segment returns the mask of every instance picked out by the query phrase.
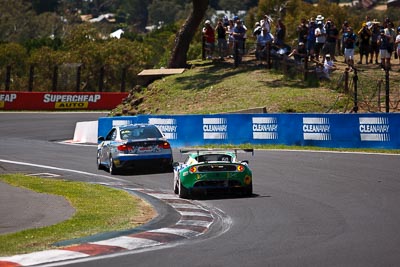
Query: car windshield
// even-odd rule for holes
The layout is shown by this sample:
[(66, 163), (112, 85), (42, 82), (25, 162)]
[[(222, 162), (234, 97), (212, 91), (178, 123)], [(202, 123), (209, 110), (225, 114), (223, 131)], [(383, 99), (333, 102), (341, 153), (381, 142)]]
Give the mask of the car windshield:
[(197, 156), (196, 160), (199, 162), (216, 161), (223, 161), (230, 162), (231, 160), (231, 156), (224, 154), (207, 154), (205, 155), (201, 155)]
[(138, 127), (126, 128), (122, 129), (120, 133), (121, 135), (121, 139), (126, 140), (138, 139), (157, 138), (161, 138), (163, 137), (159, 130), (154, 126), (147, 126), (143, 127)]

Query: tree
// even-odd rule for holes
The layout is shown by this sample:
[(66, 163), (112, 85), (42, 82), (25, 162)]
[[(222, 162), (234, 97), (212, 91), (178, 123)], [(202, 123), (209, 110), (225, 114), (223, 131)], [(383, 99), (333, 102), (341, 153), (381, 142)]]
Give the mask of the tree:
[(177, 34), (175, 41), (175, 45), (172, 52), (168, 66), (170, 68), (187, 68), (187, 53), (189, 49), (190, 44), (207, 10), (209, 4), (209, 0), (192, 0), (193, 8), (191, 13)]

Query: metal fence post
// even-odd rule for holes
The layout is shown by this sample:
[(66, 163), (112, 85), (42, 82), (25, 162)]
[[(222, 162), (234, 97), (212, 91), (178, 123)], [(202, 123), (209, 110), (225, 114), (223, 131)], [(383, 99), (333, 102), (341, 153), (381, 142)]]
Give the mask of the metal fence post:
[(389, 96), (390, 92), (389, 77), (389, 70), (390, 69), (386, 68), (385, 73), (385, 91), (385, 101), (386, 113), (389, 113), (390, 111), (390, 100)]
[(29, 92), (32, 92), (33, 91), (34, 75), (34, 70), (35, 66), (32, 64), (30, 65), (29, 74), (28, 89)]
[(346, 93), (346, 95), (349, 91), (349, 68), (347, 68), (345, 69), (344, 78), (344, 93)]
[(76, 86), (76, 92), (80, 92), (81, 76), (81, 66), (80, 64), (77, 68)]
[(358, 90), (357, 86), (358, 78), (357, 70), (358, 69), (354, 68), (354, 74), (353, 78), (354, 88), (354, 106), (352, 111), (355, 113), (359, 112), (358, 111)]
[(127, 67), (123, 67), (122, 71), (121, 84), (121, 92), (125, 92), (126, 84), (126, 79)]
[(55, 92), (57, 91), (58, 75), (58, 67), (56, 64), (53, 68), (53, 74), (52, 87), (52, 91)]
[(105, 67), (103, 66), (102, 65), (100, 69), (99, 80), (99, 92), (103, 92), (104, 83), (104, 79)]
[(10, 90), (11, 78), (11, 67), (9, 64), (6, 68), (6, 74), (5, 87), (5, 91), (9, 91)]

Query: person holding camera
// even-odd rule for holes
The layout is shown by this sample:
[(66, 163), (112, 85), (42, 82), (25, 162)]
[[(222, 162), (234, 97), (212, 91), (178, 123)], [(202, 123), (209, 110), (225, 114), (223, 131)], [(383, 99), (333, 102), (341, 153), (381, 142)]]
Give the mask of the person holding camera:
[(329, 53), (333, 61), (336, 61), (335, 55), (336, 51), (336, 45), (339, 33), (339, 32), (332, 20), (327, 20), (326, 25), (325, 23), (326, 37), (326, 41), (323, 50), (323, 62), (325, 59), (325, 55)]
[(390, 44), (389, 43), (389, 39), (387, 35), (385, 35), (385, 30), (383, 29), (380, 30), (380, 35), (377, 42), (378, 42), (379, 47), (380, 51), (381, 62), (381, 66), (383, 70), (390, 70), (390, 58), (391, 56), (388, 49)]
[(368, 57), (370, 53), (370, 41), (372, 34), (372, 33), (369, 26), (372, 26), (372, 23), (368, 24), (364, 22), (362, 25), (362, 28), (358, 31), (359, 41), (359, 47), (360, 59), (358, 63), (356, 64), (362, 64), (363, 58), (364, 55), (366, 59), (365, 63), (367, 64), (369, 63), (368, 58)]

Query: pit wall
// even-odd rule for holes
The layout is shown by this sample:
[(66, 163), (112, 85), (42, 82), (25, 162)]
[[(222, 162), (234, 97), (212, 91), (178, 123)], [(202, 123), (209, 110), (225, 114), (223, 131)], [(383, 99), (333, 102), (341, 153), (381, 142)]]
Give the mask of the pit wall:
[(216, 144), (230, 144), (234, 145), (245, 144), (313, 146), (332, 148), (369, 148), (400, 149), (400, 114), (388, 113), (376, 113), (374, 114), (227, 114), (205, 115), (148, 115), (116, 117), (103, 117), (98, 119), (98, 136), (106, 136), (112, 126), (137, 123), (148, 123), (155, 124), (162, 131), (173, 147), (198, 146)]

